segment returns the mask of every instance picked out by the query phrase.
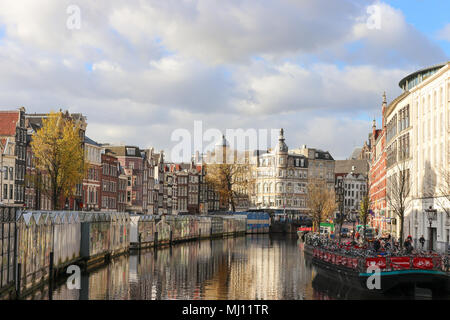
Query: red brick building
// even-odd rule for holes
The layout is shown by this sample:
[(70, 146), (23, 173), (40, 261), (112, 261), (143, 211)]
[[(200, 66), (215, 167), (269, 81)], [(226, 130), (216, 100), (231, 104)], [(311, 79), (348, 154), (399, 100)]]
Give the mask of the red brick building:
[(119, 163), (117, 158), (113, 154), (108, 152), (108, 150), (105, 150), (105, 153), (101, 154), (101, 165), (102, 169), (101, 174), (101, 211), (118, 211), (118, 198), (119, 176)]
[(85, 177), (83, 181), (83, 211), (99, 211), (101, 207), (101, 201), (100, 197), (101, 191), (101, 174), (102, 170), (101, 155), (101, 147), (98, 143), (87, 137), (86, 136), (84, 140), (85, 154), (85, 161), (87, 165), (87, 169)]
[(371, 208), (374, 213), (372, 221), (373, 226), (378, 228), (380, 230), (385, 230), (389, 229), (388, 221), (386, 221), (386, 175), (387, 171), (386, 152), (385, 148), (386, 146), (386, 125), (385, 121), (386, 101), (386, 97), (384, 93), (383, 97), (382, 112), (382, 129), (376, 129), (375, 120), (372, 129), (372, 148), (371, 152), (372, 156), (369, 174), (369, 193)]
[(3, 150), (0, 167), (2, 175), (0, 178), (0, 183), (1, 191), (0, 202), (13, 206), (23, 207), (25, 200), (25, 183), (26, 161), (26, 138), (27, 134), (25, 124), (25, 108), (22, 107), (17, 110), (5, 111), (0, 111), (0, 140), (2, 140)]
[[(25, 202), (28, 203), (27, 208), (37, 210), (52, 210), (53, 205), (50, 196), (33, 185), (31, 181), (38, 184), (45, 183), (49, 183), (49, 176), (44, 172), (35, 168), (31, 147), (30, 143), (31, 143), (33, 135), (43, 127), (43, 120), (47, 118), (49, 114), (41, 113), (42, 114), (34, 113), (32, 114), (25, 114), (25, 124), (27, 131), (27, 155), (29, 154), (33, 158), (26, 162), (27, 178), (25, 192), (26, 197)], [(67, 199), (61, 199), (61, 207), (70, 210), (80, 210), (83, 206), (83, 184), (81, 183), (76, 186), (75, 194)], [(69, 119), (79, 126), (79, 133), (83, 150), (86, 150), (84, 145), (86, 128), (87, 126), (86, 117), (79, 113), (70, 113), (67, 111), (61, 111), (65, 119)]]
[(114, 146), (104, 145), (104, 147), (110, 150), (117, 158), (124, 171), (124, 173), (127, 179), (126, 194), (126, 206), (125, 211), (130, 212), (143, 213), (143, 159), (139, 147), (131, 146)]

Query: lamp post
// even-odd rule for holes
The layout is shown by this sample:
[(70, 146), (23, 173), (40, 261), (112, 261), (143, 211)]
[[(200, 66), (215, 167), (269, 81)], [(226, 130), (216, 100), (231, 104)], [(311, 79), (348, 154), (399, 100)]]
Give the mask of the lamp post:
[(429, 208), (425, 210), (427, 217), (429, 221), (429, 251), (432, 251), (433, 249), (433, 241), (432, 236), (433, 238), (432, 229), (432, 221), (436, 219), (437, 211), (437, 210), (432, 208), (432, 206), (429, 207)]
[(336, 201), (338, 204), (339, 212), (337, 217), (337, 221), (339, 225), (339, 233), (338, 237), (340, 243), (341, 237), (341, 233), (342, 225), (344, 221), (344, 212), (343, 208), (344, 196), (344, 188), (342, 179), (341, 179), (339, 180), (338, 180), (335, 186), (336, 197)]

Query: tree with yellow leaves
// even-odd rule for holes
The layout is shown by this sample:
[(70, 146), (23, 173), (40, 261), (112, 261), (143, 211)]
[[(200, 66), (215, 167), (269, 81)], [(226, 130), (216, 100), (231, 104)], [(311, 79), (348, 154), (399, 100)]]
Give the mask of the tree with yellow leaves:
[(43, 175), (45, 183), (36, 184), (37, 188), (51, 199), (54, 211), (60, 209), (63, 201), (74, 194), (76, 185), (82, 182), (85, 171), (85, 167), (82, 143), (79, 133), (80, 128), (70, 119), (64, 116), (62, 112), (51, 112), (47, 117), (43, 119), (43, 125), (32, 138), (31, 146), (35, 158), (37, 170)]
[(370, 209), (371, 205), (370, 199), (368, 195), (364, 195), (360, 203), (359, 215), (360, 221), (363, 225), (363, 229), (362, 233), (363, 237), (363, 242), (367, 241), (366, 240), (366, 226), (368, 222), (370, 213)]
[(307, 205), (309, 210), (308, 214), (312, 219), (315, 232), (320, 232), (320, 223), (325, 221), (333, 214), (336, 209), (335, 194), (334, 190), (329, 188), (325, 180), (312, 178), (313, 179), (309, 179), (307, 189)]

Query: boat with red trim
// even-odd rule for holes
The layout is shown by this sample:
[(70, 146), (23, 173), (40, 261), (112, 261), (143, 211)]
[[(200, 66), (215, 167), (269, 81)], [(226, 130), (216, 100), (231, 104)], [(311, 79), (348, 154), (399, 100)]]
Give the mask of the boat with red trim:
[[(444, 265), (443, 260), (441, 255), (434, 253), (426, 255), (406, 255), (396, 256), (384, 254), (380, 254), (371, 256), (355, 256), (354, 253), (365, 249), (357, 246), (341, 245), (336, 248), (336, 243), (330, 245), (314, 243), (309, 235), (305, 237), (304, 249), (305, 257), (312, 260), (313, 265), (316, 267), (318, 273), (331, 279), (340, 281), (358, 289), (367, 290), (372, 290), (380, 292), (386, 292), (396, 287), (403, 286), (415, 286), (430, 289), (437, 292), (450, 291), (450, 286), (448, 266)], [(379, 286), (377, 286), (373, 276), (375, 271), (373, 266), (377, 266), (380, 278)], [(372, 285), (368, 284), (368, 279)]]

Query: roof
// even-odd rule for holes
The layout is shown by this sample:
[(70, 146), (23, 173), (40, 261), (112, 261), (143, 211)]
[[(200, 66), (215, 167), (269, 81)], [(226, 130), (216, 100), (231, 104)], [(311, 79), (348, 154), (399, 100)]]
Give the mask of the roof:
[(334, 159), (328, 151), (324, 151), (319, 149), (315, 149), (315, 152), (319, 155), (314, 159), (319, 159), (334, 160)]
[(428, 72), (430, 71), (439, 69), (443, 67), (447, 64), (450, 63), (450, 61), (447, 62), (438, 64), (428, 67), (421, 69), (410, 74), (405, 77), (399, 81), (399, 84), (400, 88), (403, 88), (403, 86), (406, 82), (415, 77), (419, 74)]
[[(336, 160), (335, 163), (335, 174), (345, 174), (353, 172), (353, 173), (358, 174), (367, 174), (369, 170), (369, 164), (367, 160)], [(354, 167), (354, 170), (352, 170), (352, 167)]]
[(0, 111), (0, 135), (3, 136), (12, 136), (16, 134), (16, 131), (17, 123), (20, 119), (20, 111)]
[(362, 150), (362, 148), (360, 147), (356, 147), (353, 151), (351, 156), (350, 158), (351, 160), (355, 160), (359, 158), (358, 157), (360, 154)]
[(364, 174), (354, 173), (335, 173), (335, 177), (337, 178), (341, 177), (343, 179), (347, 178), (354, 179), (365, 180), (367, 177), (368, 176)]
[[(118, 157), (122, 156), (135, 157), (141, 157), (141, 155), (140, 148), (135, 146), (108, 146), (108, 149), (112, 152)], [(130, 149), (134, 149), (134, 153), (133, 155)]]
[(393, 100), (388, 106), (385, 112), (385, 113), (384, 117), (387, 118), (394, 109), (398, 102), (399, 102), (409, 95), (410, 93), (411, 92), (407, 90)]
[(86, 136), (84, 137), (84, 141), (87, 145), (88, 144), (100, 147), (101, 145), (93, 140)]

